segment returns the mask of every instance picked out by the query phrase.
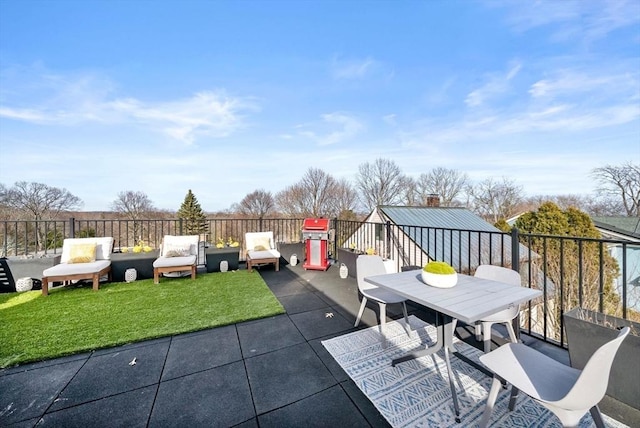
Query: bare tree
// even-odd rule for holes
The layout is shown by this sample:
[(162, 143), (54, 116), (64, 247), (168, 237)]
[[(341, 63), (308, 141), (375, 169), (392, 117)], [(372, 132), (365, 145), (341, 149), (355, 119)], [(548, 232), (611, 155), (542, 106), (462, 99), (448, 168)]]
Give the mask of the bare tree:
[(411, 177), (407, 176), (403, 176), (402, 181), (404, 205), (409, 206), (421, 206), (421, 198), (419, 194), (417, 181)]
[(359, 172), (357, 178), (357, 187), (359, 191), (359, 196), (364, 206), (369, 210), (381, 205), (394, 205), (402, 202), (404, 197), (404, 187), (405, 181), (400, 169), (393, 161), (386, 159), (379, 158), (372, 164), (367, 162), (359, 166)]
[(607, 195), (604, 195), (588, 200), (584, 210), (592, 216), (625, 216), (626, 211), (621, 200)]
[(63, 188), (52, 187), (42, 183), (21, 181), (15, 183), (13, 187), (4, 191), (4, 204), (9, 207), (27, 214), (35, 220), (41, 220), (47, 218), (55, 218), (59, 215), (61, 211), (76, 209), (82, 207), (82, 200)]
[(468, 176), (456, 170), (438, 167), (424, 174), (421, 174), (417, 181), (417, 188), (423, 204), (425, 206), (429, 196), (434, 194), (439, 196), (441, 206), (459, 206), (462, 204), (457, 199), (463, 192), (468, 182)]
[(523, 199), (521, 187), (516, 185), (513, 181), (503, 176), (502, 181), (495, 181), (491, 178), (485, 180), (475, 186), (469, 185), (467, 189), (471, 209), (493, 224), (497, 223), (499, 219), (506, 219), (517, 213), (517, 208)]
[(130, 191), (123, 191), (118, 193), (118, 198), (112, 202), (111, 207), (112, 210), (123, 214), (127, 218), (131, 220), (138, 220), (145, 217), (148, 214), (156, 210), (148, 196), (142, 191)]
[(635, 216), (640, 217), (640, 165), (634, 165), (631, 161), (619, 166), (607, 165), (593, 170), (592, 175), (600, 184), (597, 190), (600, 194), (605, 195), (613, 196), (621, 200), (627, 216)]
[(551, 202), (558, 206), (560, 209), (565, 210), (571, 207), (587, 212), (592, 199), (583, 195), (565, 194), (567, 195), (537, 195), (529, 197), (522, 201), (522, 211), (533, 211), (538, 209), (542, 205), (548, 202)]
[(275, 201), (279, 211), (290, 217), (302, 216), (306, 215), (305, 211), (304, 202), (305, 197), (304, 194), (304, 190), (301, 184), (297, 182), (297, 184), (292, 185), (277, 193), (275, 197)]
[(320, 169), (310, 167), (299, 182), (287, 188), (275, 195), (276, 203), (280, 211), (290, 216), (321, 217), (329, 217), (338, 216), (340, 211), (353, 209), (354, 192), (347, 181), (338, 181), (329, 174)]
[(0, 219), (11, 219), (11, 214), (14, 210), (9, 206), (8, 201), (8, 188), (2, 183), (0, 183)]
[(132, 241), (138, 243), (148, 231), (148, 224), (141, 220), (148, 218), (150, 213), (156, 210), (148, 196), (142, 191), (130, 191), (123, 191), (118, 193), (118, 198), (112, 202), (111, 207), (112, 210), (123, 215), (127, 219), (132, 221), (132, 228), (127, 227), (124, 233), (114, 237), (118, 246), (125, 246)]
[(327, 214), (332, 217), (345, 220), (353, 220), (355, 216), (354, 212), (357, 208), (358, 201), (357, 192), (349, 182), (349, 181), (345, 179), (336, 181), (329, 202), (329, 209)]
[(301, 184), (305, 192), (304, 198), (306, 211), (313, 217), (329, 216), (331, 211), (332, 193), (336, 185), (336, 180), (330, 175), (320, 169), (314, 168), (309, 168), (301, 180)]
[(3, 185), (0, 189), (0, 200), (3, 210), (9, 213), (29, 219), (36, 220), (35, 227), (26, 223), (23, 237), (24, 243), (38, 251), (48, 248), (58, 247), (61, 239), (55, 231), (48, 230), (47, 225), (37, 220), (56, 219), (62, 211), (80, 208), (82, 204), (81, 199), (72, 194), (68, 190), (49, 186), (42, 183), (20, 181), (15, 183), (12, 188), (7, 188)]
[(234, 206), (234, 210), (242, 214), (263, 218), (272, 213), (275, 209), (275, 201), (271, 193), (261, 189), (248, 193), (239, 203)]

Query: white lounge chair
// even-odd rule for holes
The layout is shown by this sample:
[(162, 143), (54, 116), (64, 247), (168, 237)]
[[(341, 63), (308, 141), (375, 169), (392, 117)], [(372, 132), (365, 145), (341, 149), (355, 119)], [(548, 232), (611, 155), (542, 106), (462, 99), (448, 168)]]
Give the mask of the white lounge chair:
[(175, 272), (179, 272), (190, 271), (192, 280), (196, 278), (196, 265), (199, 243), (199, 235), (178, 236), (170, 235), (165, 235), (163, 240), (159, 257), (153, 262), (154, 274), (154, 283), (158, 285), (160, 274)]
[(281, 254), (276, 250), (272, 231), (268, 232), (249, 232), (245, 234), (246, 261), (247, 265), (247, 269), (251, 272), (253, 267), (269, 264), (275, 264), (275, 270), (279, 272), (279, 263)]
[(113, 237), (103, 237), (101, 238), (70, 238), (64, 239), (60, 263), (44, 270), (42, 281), (42, 292), (43, 296), (48, 296), (48, 286), (49, 282), (62, 282), (86, 279), (91, 279), (93, 283), (92, 286), (94, 291), (99, 290), (99, 281), (102, 276), (108, 275), (108, 280), (111, 281), (111, 262), (110, 258), (114, 241)]

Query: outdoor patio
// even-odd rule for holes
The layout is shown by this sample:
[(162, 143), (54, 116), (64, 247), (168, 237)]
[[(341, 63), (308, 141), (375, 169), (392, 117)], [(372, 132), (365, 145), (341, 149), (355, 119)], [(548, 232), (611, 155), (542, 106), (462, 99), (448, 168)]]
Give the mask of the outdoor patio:
[[(374, 311), (366, 310), (359, 329), (352, 328), (359, 305), (356, 282), (353, 278), (341, 279), (337, 267), (333, 266), (327, 271), (305, 271), (300, 264), (295, 267), (283, 265), (278, 273), (271, 267), (261, 268), (261, 275), (287, 311), (285, 315), (187, 334), (149, 341), (6, 369), (0, 372), (0, 425), (20, 427), (47, 426), (83, 427), (88, 426), (192, 426), (249, 427), (322, 426), (376, 427), (389, 425), (369, 400), (326, 351), (320, 341), (377, 324)], [(605, 398), (601, 406), (604, 413), (631, 426), (638, 426), (639, 412)], [(524, 342), (566, 363), (569, 359), (565, 350), (524, 336)], [(410, 305), (409, 313), (432, 323), (432, 314)], [(462, 325), (457, 332), (462, 339), (475, 346), (480, 346), (469, 334), (471, 330)], [(389, 306), (388, 313), (391, 318), (400, 318), (399, 308)], [(136, 366), (128, 365), (135, 358)]]

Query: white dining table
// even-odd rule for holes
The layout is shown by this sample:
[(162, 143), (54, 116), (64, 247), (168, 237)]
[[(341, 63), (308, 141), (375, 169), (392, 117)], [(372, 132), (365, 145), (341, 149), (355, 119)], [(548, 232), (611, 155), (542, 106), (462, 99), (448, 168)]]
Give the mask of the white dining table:
[(513, 305), (524, 303), (542, 295), (542, 291), (525, 287), (519, 287), (492, 280), (459, 274), (457, 284), (450, 288), (438, 288), (427, 285), (422, 281), (420, 269), (405, 272), (365, 277), (365, 281), (398, 294), (416, 303), (436, 311), (437, 335), (437, 340), (434, 346), (413, 351), (402, 357), (392, 361), (392, 367), (405, 361), (436, 353), (443, 348), (457, 423), (460, 422), (460, 412), (452, 372), (450, 360), (450, 352), (457, 352), (453, 344), (455, 320), (460, 320), (468, 324), (472, 324), (490, 315), (505, 309)]

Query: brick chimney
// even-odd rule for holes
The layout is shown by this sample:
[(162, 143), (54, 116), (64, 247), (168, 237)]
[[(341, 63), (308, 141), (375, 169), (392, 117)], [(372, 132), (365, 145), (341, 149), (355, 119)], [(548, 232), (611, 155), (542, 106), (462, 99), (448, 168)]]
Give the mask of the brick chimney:
[(428, 194), (426, 198), (426, 206), (429, 207), (439, 207), (440, 205), (440, 199), (438, 194)]

